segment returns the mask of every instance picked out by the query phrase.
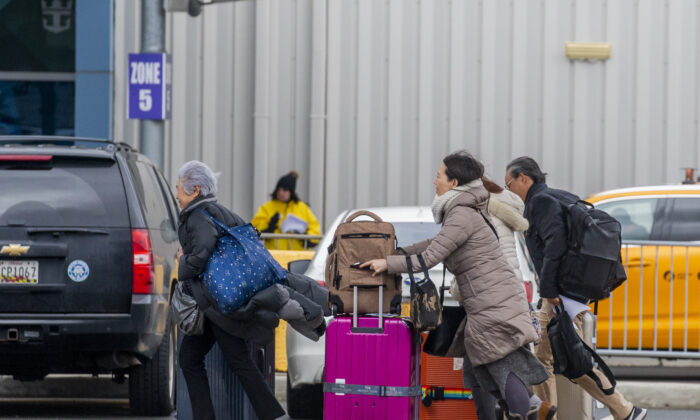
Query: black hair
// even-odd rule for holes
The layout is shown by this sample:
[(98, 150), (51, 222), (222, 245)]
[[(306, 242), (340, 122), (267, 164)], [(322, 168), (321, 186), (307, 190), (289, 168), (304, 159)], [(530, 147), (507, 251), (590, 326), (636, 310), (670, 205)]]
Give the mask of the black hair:
[[(290, 202), (295, 202), (295, 203), (300, 201), (300, 199), (297, 194), (296, 192), (291, 192), (290, 197)], [(278, 187), (274, 192), (270, 195), (273, 200), (277, 200), (277, 193), (279, 189)], [(281, 187), (279, 187), (285, 189), (287, 188)]]
[(466, 151), (458, 151), (447, 156), (442, 160), (446, 167), (445, 173), (449, 181), (456, 178), (460, 186), (481, 178), (484, 173), (484, 165)]
[(290, 191), (290, 202), (297, 202), (300, 200), (296, 192), (296, 183), (299, 175), (296, 171), (292, 171), (287, 174), (281, 177), (278, 181), (276, 185), (275, 190), (270, 194), (273, 200), (277, 199), (277, 193), (280, 188)]
[(542, 172), (537, 162), (533, 159), (526, 156), (513, 159), (507, 166), (507, 170), (513, 178), (516, 178), (522, 174), (530, 177), (535, 184), (546, 183), (546, 173)]

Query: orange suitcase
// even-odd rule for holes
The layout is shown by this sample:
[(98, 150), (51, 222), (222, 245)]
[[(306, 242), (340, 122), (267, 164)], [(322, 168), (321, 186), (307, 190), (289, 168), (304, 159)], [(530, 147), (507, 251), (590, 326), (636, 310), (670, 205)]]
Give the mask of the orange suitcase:
[[(423, 402), (420, 406), (420, 420), (478, 420), (474, 403), (471, 397), (471, 390), (463, 388), (462, 370), (453, 370), (454, 358), (437, 357), (421, 352), (421, 376), (422, 398)], [(426, 407), (426, 403), (431, 404)], [(426, 334), (424, 334), (424, 343)]]

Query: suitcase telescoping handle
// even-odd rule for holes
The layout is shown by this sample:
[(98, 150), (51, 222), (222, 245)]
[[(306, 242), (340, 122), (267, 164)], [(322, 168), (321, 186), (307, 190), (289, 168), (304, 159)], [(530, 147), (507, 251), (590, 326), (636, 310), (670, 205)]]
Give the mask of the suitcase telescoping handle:
[(366, 327), (362, 328), (358, 327), (358, 286), (354, 285), (353, 288), (353, 319), (351, 329), (352, 333), (384, 333), (383, 322), (383, 285), (377, 286), (379, 290), (379, 297), (378, 328), (372, 328)]

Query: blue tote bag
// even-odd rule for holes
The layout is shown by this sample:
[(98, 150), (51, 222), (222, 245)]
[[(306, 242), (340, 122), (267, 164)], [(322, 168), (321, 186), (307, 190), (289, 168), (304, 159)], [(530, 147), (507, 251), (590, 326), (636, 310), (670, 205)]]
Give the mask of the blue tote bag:
[(201, 211), (215, 223), (221, 235), (201, 277), (203, 282), (223, 313), (230, 313), (244, 305), (257, 293), (276, 283), (284, 283), (286, 279), (286, 272), (277, 262), (261, 242), (255, 229), (251, 224), (244, 225), (231, 228), (223, 224), (206, 211)]

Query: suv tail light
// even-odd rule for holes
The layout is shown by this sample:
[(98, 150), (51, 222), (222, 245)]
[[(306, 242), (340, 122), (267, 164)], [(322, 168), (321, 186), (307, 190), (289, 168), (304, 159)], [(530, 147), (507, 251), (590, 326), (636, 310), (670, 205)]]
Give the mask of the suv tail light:
[(533, 285), (531, 281), (525, 281), (523, 282), (526, 293), (528, 303), (531, 303), (533, 298)]
[(153, 257), (149, 231), (146, 229), (132, 229), (132, 243), (133, 259), (132, 263), (133, 269), (133, 293), (138, 294), (144, 294), (153, 293), (154, 286), (153, 281), (154, 274), (153, 265)]

